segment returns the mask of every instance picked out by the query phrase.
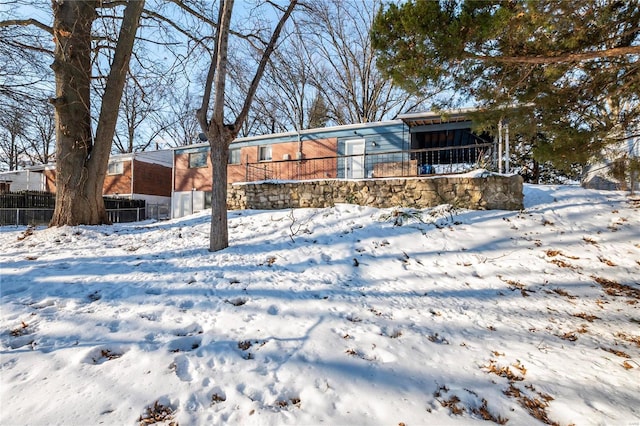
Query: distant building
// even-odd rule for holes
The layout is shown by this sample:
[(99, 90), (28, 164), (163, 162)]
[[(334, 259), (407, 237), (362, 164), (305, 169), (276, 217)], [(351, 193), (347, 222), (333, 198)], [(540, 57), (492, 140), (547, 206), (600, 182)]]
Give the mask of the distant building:
[[(171, 203), (172, 162), (173, 154), (171, 150), (158, 150), (114, 155), (110, 157), (108, 167), (103, 186), (103, 195), (140, 200), (144, 200), (149, 204), (164, 205), (167, 212)], [(10, 182), (10, 191), (14, 192), (25, 191), (40, 191), (56, 193), (56, 164), (47, 165), (31, 166), (24, 170), (5, 172), (0, 172), (0, 181)]]

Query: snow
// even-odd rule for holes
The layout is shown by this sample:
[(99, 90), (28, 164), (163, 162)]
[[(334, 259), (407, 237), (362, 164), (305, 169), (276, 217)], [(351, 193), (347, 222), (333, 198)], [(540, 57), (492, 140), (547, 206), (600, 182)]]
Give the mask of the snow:
[(208, 213), (165, 222), (53, 228), (0, 227), (1, 314), (0, 319), (0, 425), (63, 424), (67, 425), (159, 423), (208, 424), (485, 424), (484, 418), (513, 425), (557, 422), (562, 425), (638, 424), (640, 418), (640, 205), (621, 192), (600, 192), (572, 186), (525, 186), (525, 211), (461, 211), (446, 205), (431, 209), (376, 209), (345, 204), (325, 209), (229, 212), (230, 248), (216, 253), (208, 253)]

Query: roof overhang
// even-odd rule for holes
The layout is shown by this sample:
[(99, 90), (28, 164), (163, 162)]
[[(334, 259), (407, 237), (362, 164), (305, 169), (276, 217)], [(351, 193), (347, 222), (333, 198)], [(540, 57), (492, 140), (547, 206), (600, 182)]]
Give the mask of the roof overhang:
[(474, 108), (470, 108), (466, 109), (437, 112), (425, 112), (401, 114), (396, 117), (401, 120), (405, 123), (405, 124), (411, 128), (421, 126), (437, 125), (437, 124), (461, 122), (470, 121), (469, 113), (478, 110)]

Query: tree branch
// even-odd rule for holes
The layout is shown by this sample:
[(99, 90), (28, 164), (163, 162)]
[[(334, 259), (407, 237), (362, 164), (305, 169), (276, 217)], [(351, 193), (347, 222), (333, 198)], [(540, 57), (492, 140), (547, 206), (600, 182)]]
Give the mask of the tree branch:
[(253, 79), (250, 85), (243, 107), (234, 124), (234, 129), (239, 129), (242, 124), (248, 115), (251, 104), (256, 91), (270, 57), (275, 48), (276, 43), (285, 24), (299, 0), (291, 0), (286, 10), (279, 20), (263, 53), (259, 64)]
[(640, 45), (636, 46), (630, 46), (620, 47), (597, 51), (576, 53), (567, 53), (555, 56), (519, 56), (508, 57), (479, 55), (468, 52), (464, 55), (464, 59), (474, 59), (482, 61), (494, 61), (506, 63), (533, 64), (549, 64), (575, 62), (580, 62), (588, 60), (603, 58), (610, 58), (636, 54), (640, 54)]
[(186, 30), (182, 28), (173, 20), (169, 19), (162, 15), (152, 11), (145, 9), (144, 12), (145, 16), (151, 18), (164, 22), (168, 24), (181, 34), (185, 35), (188, 39), (202, 45), (202, 37), (197, 37), (190, 33)]
[(144, 4), (143, 0), (128, 1), (125, 9), (116, 47), (109, 74), (106, 82), (95, 139), (96, 143), (90, 161), (99, 164), (98, 170), (105, 170), (113, 138), (123, 91), (135, 38)]
[[(218, 24), (187, 5), (181, 0), (168, 0), (189, 14), (195, 17), (201, 21), (209, 25), (214, 28), (218, 28)], [(229, 29), (229, 34), (233, 35), (240, 38), (250, 41), (250, 39), (255, 39), (259, 41), (263, 44), (267, 43), (255, 34), (243, 34), (233, 30)]]
[[(205, 82), (205, 88), (201, 106), (196, 112), (196, 117), (201, 128), (204, 133), (208, 133), (209, 128), (208, 115), (207, 117), (208, 112), (213, 83), (216, 74), (219, 43), (216, 42), (210, 65)], [(221, 4), (218, 13), (218, 22), (221, 22), (223, 18), (223, 8)], [(218, 32), (216, 40), (219, 40), (219, 34), (220, 28), (216, 26)]]
[(12, 20), (0, 21), (0, 27), (19, 26), (29, 26), (31, 25), (41, 29), (52, 35), (53, 35), (53, 28), (35, 19), (31, 18), (32, 19), (20, 20)]
[[(215, 75), (213, 80), (213, 84), (216, 96), (214, 102), (212, 114), (212, 122), (219, 124), (224, 123), (224, 105), (228, 55), (228, 41), (233, 5), (233, 0), (221, 0), (219, 16), (219, 22), (216, 45), (216, 51), (212, 62), (216, 63), (214, 71)], [(204, 106), (204, 98), (203, 100), (203, 108)], [(221, 128), (217, 131), (221, 132)]]

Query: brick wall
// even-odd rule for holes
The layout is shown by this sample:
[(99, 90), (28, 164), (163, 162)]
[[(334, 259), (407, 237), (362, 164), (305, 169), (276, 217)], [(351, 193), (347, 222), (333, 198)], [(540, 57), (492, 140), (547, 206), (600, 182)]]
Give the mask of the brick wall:
[[(261, 146), (272, 146), (272, 161), (263, 162), (267, 168), (278, 168), (280, 178), (285, 179), (297, 180), (308, 179), (336, 178), (337, 174), (337, 164), (336, 160), (323, 163), (318, 162), (298, 161), (297, 156), (299, 149), (299, 143), (296, 141), (283, 143), (265, 144)], [(207, 160), (207, 167), (189, 169), (189, 153), (175, 155), (175, 174), (174, 191), (189, 191), (194, 188), (199, 191), (211, 191), (211, 166), (210, 159)], [(240, 158), (241, 164), (228, 164), (227, 169), (229, 183), (244, 182), (247, 174), (246, 163), (258, 163), (259, 146), (240, 147)], [(307, 140), (302, 142), (302, 150), (304, 158), (335, 157), (337, 150), (337, 138), (316, 140)], [(287, 154), (290, 160), (282, 161)], [(316, 168), (323, 168), (317, 171)]]
[(103, 195), (128, 194), (132, 194), (131, 177), (131, 160), (123, 161), (123, 174), (112, 174), (114, 175), (107, 174), (104, 181), (103, 190)]
[(134, 177), (134, 193), (141, 194), (162, 196), (171, 197), (171, 188), (172, 168), (156, 164), (148, 163), (134, 160), (133, 179)]
[(175, 155), (174, 172), (175, 177), (174, 186), (174, 191), (190, 191), (194, 188), (198, 191), (211, 191), (211, 165), (210, 158), (207, 154), (207, 167), (189, 168), (189, 154), (187, 153)]
[(56, 175), (55, 170), (49, 169), (47, 169), (43, 171), (44, 179), (44, 190), (51, 193), (56, 193)]
[(310, 141), (303, 141), (303, 153), (305, 158), (314, 158), (336, 156), (337, 152), (337, 138), (331, 138), (327, 139), (323, 139)]

